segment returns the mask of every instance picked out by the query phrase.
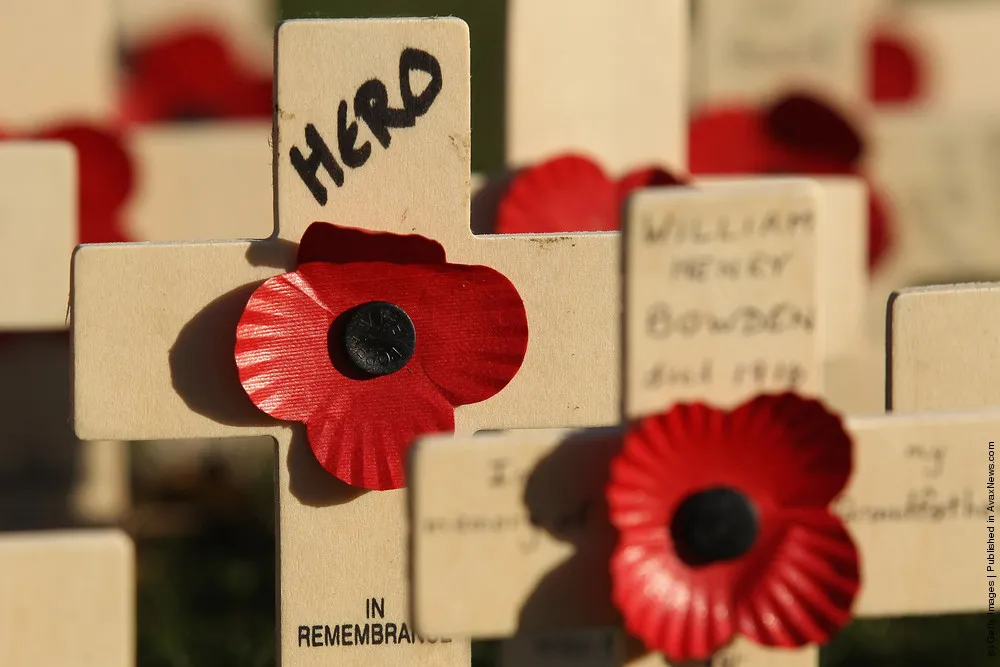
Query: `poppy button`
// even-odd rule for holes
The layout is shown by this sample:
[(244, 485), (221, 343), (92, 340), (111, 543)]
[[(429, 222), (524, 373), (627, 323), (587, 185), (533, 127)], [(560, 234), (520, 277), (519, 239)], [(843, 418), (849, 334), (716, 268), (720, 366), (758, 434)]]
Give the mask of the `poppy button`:
[(757, 513), (750, 500), (743, 494), (731, 488), (719, 487), (692, 494), (682, 501), (675, 514), (670, 529), (678, 555), (686, 564), (695, 567), (739, 558), (751, 549), (756, 539), (758, 531)]
[(415, 329), (412, 321), (404, 310), (392, 303), (378, 301), (362, 304), (349, 313), (343, 336), (345, 350), (348, 358), (359, 370), (373, 377), (389, 375), (405, 367), (413, 355), (415, 347)]

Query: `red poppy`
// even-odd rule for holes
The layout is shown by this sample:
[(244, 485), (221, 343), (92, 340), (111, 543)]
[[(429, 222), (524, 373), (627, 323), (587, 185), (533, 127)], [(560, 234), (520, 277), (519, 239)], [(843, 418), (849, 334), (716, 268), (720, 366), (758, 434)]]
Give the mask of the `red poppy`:
[(841, 520), (829, 511), (829, 503), (844, 490), (852, 468), (852, 443), (840, 420), (816, 401), (785, 394), (754, 398), (728, 413), (702, 404), (680, 404), (665, 413), (643, 419), (627, 433), (623, 449), (613, 463), (607, 493), (611, 521), (620, 534), (611, 563), (614, 603), (623, 615), (628, 632), (674, 661), (706, 659), (739, 634), (765, 646), (790, 647), (826, 642), (847, 623), (860, 583), (858, 552)]
[(921, 63), (917, 56), (915, 46), (901, 36), (877, 30), (869, 44), (869, 52), (871, 71), (869, 79), (869, 99), (877, 105), (908, 103), (920, 99), (924, 94), (926, 85), (925, 74)]
[[(847, 119), (821, 101), (802, 95), (791, 95), (763, 110), (739, 107), (713, 110), (699, 115), (691, 122), (689, 149), (690, 170), (693, 175), (801, 174), (862, 176), (861, 165), (865, 147), (863, 140)], [(874, 270), (885, 256), (891, 244), (890, 214), (884, 201), (869, 182), (869, 268)]]
[(120, 242), (128, 240), (122, 231), (123, 223), (121, 210), (131, 194), (134, 181), (134, 167), (121, 136), (117, 133), (80, 123), (61, 125), (31, 134), (7, 134), (0, 130), (0, 139), (21, 140), (59, 140), (71, 143), (76, 149), (78, 159), (79, 243), (99, 243)]
[(121, 104), (121, 113), (124, 122), (143, 123), (191, 119), (270, 119), (272, 115), (272, 78), (243, 65), (220, 33), (209, 29), (194, 28), (165, 35), (142, 46), (129, 56), (129, 71)]
[(639, 188), (660, 185), (678, 185), (682, 181), (660, 168), (646, 168), (635, 171), (614, 182), (594, 161), (579, 155), (564, 155), (521, 171), (514, 179), (499, 206), (494, 233), (506, 234), (521, 233), (550, 233), (596, 231), (612, 231), (620, 229), (621, 210), (629, 194)]
[(528, 332), (525, 309), (519, 293), (506, 277), (491, 268), (447, 263), (443, 246), (427, 238), (344, 228), (325, 223), (313, 223), (300, 241), (297, 270), (270, 279), (253, 293), (238, 326), (235, 353), (241, 383), (254, 404), (267, 414), (282, 420), (305, 422), (312, 452), (327, 471), (350, 485), (376, 490), (405, 487), (404, 464), (406, 449), (419, 435), (454, 431), (454, 407), (487, 400), (505, 387), (519, 370), (527, 348)]

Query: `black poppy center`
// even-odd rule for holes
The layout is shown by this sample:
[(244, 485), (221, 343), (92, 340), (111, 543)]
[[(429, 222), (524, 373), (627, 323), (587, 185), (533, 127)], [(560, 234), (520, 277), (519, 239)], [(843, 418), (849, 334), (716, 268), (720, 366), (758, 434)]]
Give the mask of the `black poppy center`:
[(678, 555), (687, 565), (695, 567), (738, 558), (747, 553), (754, 544), (759, 530), (757, 512), (751, 501), (743, 493), (727, 487), (718, 487), (695, 493), (687, 497), (679, 506), (670, 525), (670, 532)]
[(412, 321), (404, 310), (392, 303), (377, 301), (363, 304), (348, 312), (343, 331), (343, 345), (348, 359), (358, 370), (372, 377), (389, 375), (405, 367), (413, 355), (415, 347), (415, 329)]

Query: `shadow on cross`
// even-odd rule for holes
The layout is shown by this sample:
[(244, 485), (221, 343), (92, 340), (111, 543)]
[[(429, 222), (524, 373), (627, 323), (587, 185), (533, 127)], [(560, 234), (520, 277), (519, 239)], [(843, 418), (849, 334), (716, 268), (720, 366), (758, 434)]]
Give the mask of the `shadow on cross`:
[(494, 234), (498, 210), (501, 202), (517, 172), (513, 169), (498, 175), (489, 177), (472, 197), (471, 204), (471, 230), (473, 234), (478, 235)]
[[(518, 634), (524, 636), (575, 629), (621, 627), (623, 620), (612, 604), (609, 563), (617, 535), (609, 521), (605, 490), (609, 480), (609, 465), (621, 448), (621, 429), (609, 428), (596, 433), (571, 435), (536, 465), (525, 481), (524, 504), (532, 526), (549, 537), (574, 546), (574, 553), (545, 575), (533, 590), (520, 612)], [(631, 637), (626, 642), (627, 659), (631, 660), (647, 653), (641, 643)], [(588, 456), (579, 456), (581, 445), (590, 448)]]

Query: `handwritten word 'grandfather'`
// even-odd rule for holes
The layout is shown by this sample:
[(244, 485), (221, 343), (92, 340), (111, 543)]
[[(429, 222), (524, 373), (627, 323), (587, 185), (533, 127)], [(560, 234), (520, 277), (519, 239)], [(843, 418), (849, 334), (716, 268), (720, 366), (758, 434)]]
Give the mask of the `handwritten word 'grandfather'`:
[[(416, 120), (427, 113), (443, 88), (442, 72), (438, 60), (425, 51), (409, 48), (402, 52), (399, 63), (399, 85), (402, 108), (390, 107), (387, 87), (378, 79), (371, 79), (358, 87), (353, 102), (353, 112), (368, 128), (383, 149), (388, 149), (392, 139), (391, 129), (415, 127)], [(348, 120), (348, 101), (341, 100), (338, 107), (337, 130), (339, 162), (313, 123), (307, 124), (305, 130), (306, 145), (311, 152), (306, 156), (298, 146), (293, 146), (289, 152), (292, 165), (319, 204), (326, 205), (328, 198), (328, 188), (320, 181), (318, 173), (321, 166), (339, 189), (345, 183), (345, 173), (341, 163), (351, 169), (359, 169), (367, 163), (373, 151), (370, 140), (358, 145), (359, 124)], [(412, 72), (422, 72), (430, 75), (430, 81), (420, 95), (414, 94), (410, 79)]]

